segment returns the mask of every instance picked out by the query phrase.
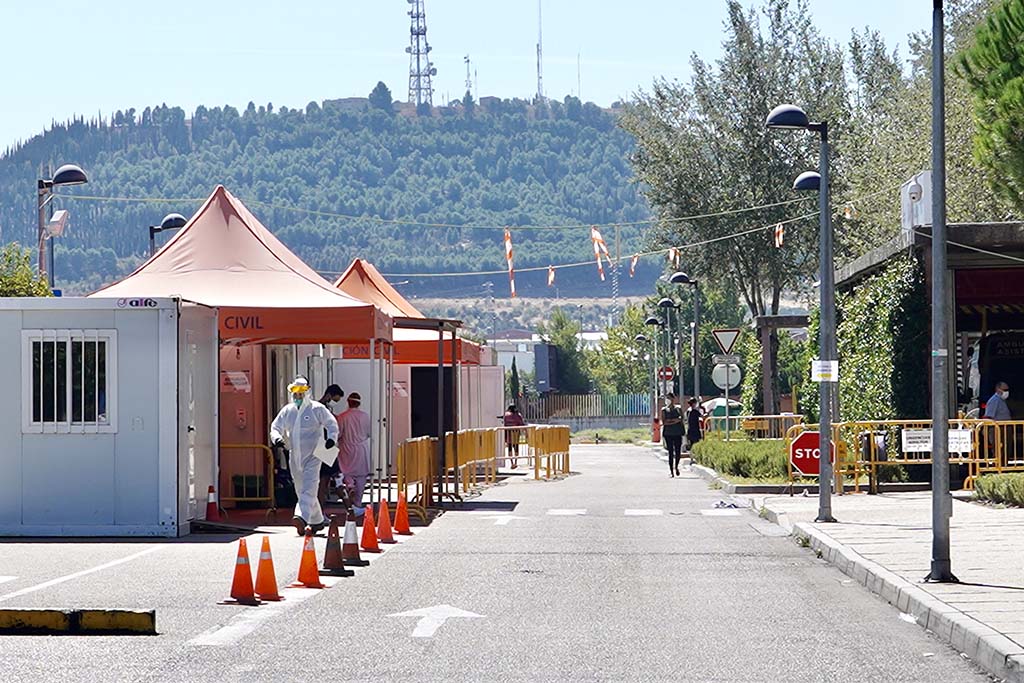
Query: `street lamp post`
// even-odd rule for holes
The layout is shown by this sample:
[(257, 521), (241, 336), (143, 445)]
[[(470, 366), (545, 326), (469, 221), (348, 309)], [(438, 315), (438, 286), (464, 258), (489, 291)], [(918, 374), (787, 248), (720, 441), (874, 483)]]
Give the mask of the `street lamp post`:
[[(657, 329), (652, 333), (653, 353), (653, 376), (654, 388), (652, 396), (652, 442), (660, 442), (660, 422), (658, 418), (657, 408), (658, 380), (658, 370), (660, 362), (658, 345), (657, 341), (659, 334)], [(651, 315), (646, 318), (644, 324), (655, 328), (663, 326), (662, 321), (656, 316)]]
[(155, 244), (155, 235), (163, 231), (180, 229), (187, 223), (187, 219), (182, 215), (178, 213), (171, 213), (166, 215), (158, 226), (149, 226), (149, 255), (151, 259), (155, 254), (156, 249)]
[(800, 129), (819, 133), (820, 142), (819, 173), (806, 172), (798, 176), (793, 186), (795, 190), (817, 190), (819, 194), (819, 208), (820, 230), (819, 234), (820, 302), (819, 359), (827, 371), (819, 380), (819, 448), (820, 458), (818, 522), (835, 522), (831, 507), (831, 491), (833, 476), (831, 457), (832, 384), (837, 381), (836, 373), (832, 373), (832, 363), (836, 360), (834, 272), (833, 261), (833, 238), (829, 197), (829, 150), (827, 121), (811, 122), (805, 112), (795, 105), (783, 104), (773, 109), (765, 120), (768, 129)]
[(948, 399), (949, 379), (947, 367), (948, 355), (946, 306), (949, 300), (947, 294), (945, 154), (944, 39), (944, 16), (942, 0), (933, 0), (932, 91), (932, 165), (931, 324), (932, 394), (932, 554), (928, 582), (957, 582), (951, 570), (950, 543), (950, 519), (952, 512), (952, 501), (949, 489), (948, 418)]
[(636, 334), (633, 340), (638, 344), (645, 354), (650, 366), (647, 370), (649, 370), (647, 384), (650, 391), (650, 408), (653, 422), (656, 400), (656, 362), (653, 354), (650, 348), (645, 346), (653, 340), (642, 334)]
[[(677, 330), (673, 331), (672, 316), (672, 311), (676, 310), (680, 307), (669, 297), (664, 297), (657, 302), (659, 307), (665, 309), (666, 313), (667, 344), (669, 363), (676, 365), (676, 376), (679, 378), (680, 394), (682, 393), (681, 358), (680, 344), (681, 336)], [(678, 326), (678, 322), (679, 315), (676, 315)]]
[(54, 286), (53, 263), (53, 248), (50, 249), (49, 268), (47, 264), (47, 207), (55, 196), (54, 191), (58, 186), (84, 184), (88, 181), (87, 176), (79, 166), (72, 164), (66, 164), (59, 167), (51, 179), (37, 179), (38, 243), (38, 269), (40, 274), (46, 274), (49, 287), (52, 291)]
[[(699, 281), (690, 278), (685, 272), (676, 272), (670, 278), (671, 283), (683, 285), (689, 285), (693, 287), (693, 296), (694, 320), (691, 324), (691, 336), (693, 371), (693, 396), (699, 400), (700, 390), (699, 328), (700, 322), (700, 298)], [(682, 367), (680, 362), (680, 372)]]

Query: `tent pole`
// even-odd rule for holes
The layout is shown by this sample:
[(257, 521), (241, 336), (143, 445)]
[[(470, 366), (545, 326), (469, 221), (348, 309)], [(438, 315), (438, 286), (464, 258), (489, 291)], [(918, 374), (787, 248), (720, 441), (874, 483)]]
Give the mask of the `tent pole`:
[(451, 357), (452, 397), (451, 405), (452, 417), (453, 445), (453, 460), (455, 464), (454, 473), (454, 491), (458, 495), (459, 487), (459, 458), (458, 433), (460, 426), (460, 388), (461, 380), (458, 370), (456, 328), (451, 326)]
[[(369, 361), (369, 400), (368, 405), (372, 419), (375, 411), (374, 396), (374, 385), (373, 366), (376, 353), (376, 338), (370, 338)], [(377, 463), (375, 456), (375, 444), (374, 433), (375, 429), (371, 428), (370, 437), (371, 473)], [(378, 489), (378, 499), (379, 501), (380, 470), (379, 466), (375, 468), (376, 472), (376, 479), (370, 489), (370, 504), (374, 504), (374, 484)]]
[(439, 323), (438, 334), (437, 404), (438, 463), (437, 483), (438, 487), (438, 505), (442, 502), (444, 493), (445, 459), (444, 406), (444, 354), (443, 323)]
[(389, 502), (391, 502), (391, 492), (390, 483), (392, 478), (393, 436), (392, 414), (394, 391), (393, 387), (394, 381), (393, 367), (394, 355), (394, 342), (388, 344), (387, 349), (387, 371), (385, 391), (386, 391), (385, 407), (386, 413), (385, 433), (386, 445), (386, 474), (389, 485)]

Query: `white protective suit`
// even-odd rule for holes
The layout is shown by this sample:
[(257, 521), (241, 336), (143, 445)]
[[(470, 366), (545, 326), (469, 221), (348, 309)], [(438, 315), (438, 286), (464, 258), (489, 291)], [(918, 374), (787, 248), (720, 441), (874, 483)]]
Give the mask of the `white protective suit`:
[(338, 426), (334, 417), (324, 405), (309, 398), (304, 398), (299, 406), (292, 402), (282, 408), (272, 423), (270, 431), (271, 443), (282, 438), (289, 450), (289, 465), (298, 501), (294, 514), (310, 525), (324, 524), (324, 516), (317, 496), (319, 483), (321, 460), (314, 455), (314, 450), (324, 439), (325, 429), (327, 438), (336, 442), (338, 438)]

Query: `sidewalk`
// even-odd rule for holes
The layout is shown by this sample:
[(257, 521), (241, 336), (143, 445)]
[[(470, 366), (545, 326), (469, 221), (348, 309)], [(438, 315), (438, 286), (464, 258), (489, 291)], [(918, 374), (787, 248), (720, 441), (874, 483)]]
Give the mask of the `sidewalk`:
[(929, 572), (931, 553), (931, 493), (832, 496), (833, 514), (839, 523), (816, 525), (817, 495), (737, 495), (733, 497), (752, 502), (754, 509), (805, 541), (823, 558), (891, 604), (993, 674), (1015, 682), (1024, 680), (1024, 509), (997, 509), (954, 499), (951, 523), (951, 556), (953, 572), (962, 584), (927, 584), (921, 580)]

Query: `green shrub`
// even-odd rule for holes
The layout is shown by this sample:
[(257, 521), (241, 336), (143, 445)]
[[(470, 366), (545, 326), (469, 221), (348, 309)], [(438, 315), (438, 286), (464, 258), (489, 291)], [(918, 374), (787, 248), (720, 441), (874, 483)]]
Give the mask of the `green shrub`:
[(783, 440), (750, 440), (743, 436), (738, 436), (727, 442), (718, 434), (709, 434), (706, 438), (695, 445), (693, 451), (697, 462), (713, 469), (722, 475), (750, 479), (768, 481), (788, 478), (788, 459)]
[(977, 498), (992, 502), (1024, 507), (1024, 473), (1013, 473), (1009, 474), (1003, 474), (985, 475), (977, 479), (975, 483), (975, 491)]

